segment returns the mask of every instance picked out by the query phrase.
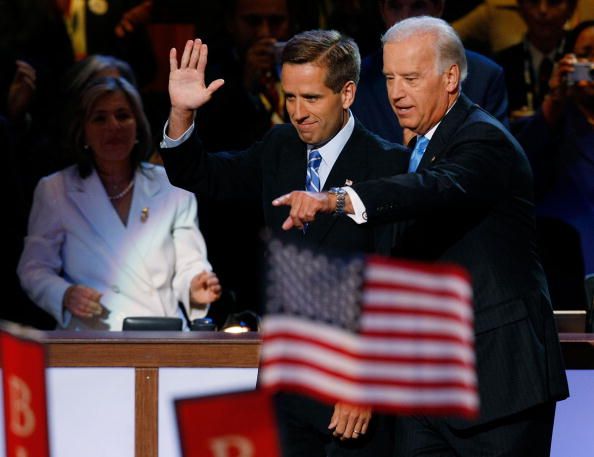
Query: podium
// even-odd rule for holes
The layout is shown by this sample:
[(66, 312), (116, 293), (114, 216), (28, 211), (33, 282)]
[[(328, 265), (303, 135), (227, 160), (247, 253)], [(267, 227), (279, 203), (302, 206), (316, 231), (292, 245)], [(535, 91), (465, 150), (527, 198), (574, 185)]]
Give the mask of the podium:
[[(47, 369), (50, 434), (50, 447), (54, 456), (67, 457), (117, 455), (121, 457), (181, 457), (172, 399), (255, 388), (261, 339), (258, 333), (233, 335), (217, 332), (88, 332), (84, 333), (56, 331), (45, 333), (44, 342), (47, 349)], [(594, 440), (591, 436), (591, 425), (594, 419), (594, 334), (576, 333), (561, 333), (560, 337), (570, 384), (571, 398), (558, 403), (551, 457), (578, 456), (594, 456)], [(4, 457), (3, 436), (0, 440), (0, 457)]]
[[(177, 441), (175, 418), (168, 414), (168, 424), (159, 423), (159, 396), (161, 391), (172, 388), (160, 381), (160, 375), (164, 373), (169, 384), (179, 376), (187, 377), (197, 370), (203, 375), (205, 371), (209, 374), (216, 373), (209, 383), (221, 384), (222, 390), (251, 388), (255, 386), (261, 340), (258, 333), (234, 335), (218, 332), (73, 332), (55, 331), (46, 333), (45, 343), (47, 348), (48, 380), (48, 393), (50, 397), (50, 423), (54, 420), (60, 420), (60, 415), (52, 418), (51, 403), (53, 375), (63, 379), (61, 373), (51, 373), (57, 369), (71, 368), (79, 371), (90, 368), (123, 369), (127, 372), (133, 371), (134, 457), (158, 457), (162, 433), (165, 428), (170, 441)], [(74, 443), (55, 436), (50, 427), (50, 441), (54, 437), (59, 443), (50, 443), (56, 455), (70, 455), (70, 451), (60, 448), (63, 443)], [(90, 396), (105, 384), (107, 380), (97, 379), (97, 386), (78, 386), (87, 390)], [(121, 375), (119, 370), (106, 370), (104, 376)], [(178, 389), (177, 395), (194, 395), (192, 389), (185, 394)], [(58, 398), (53, 402), (62, 405), (64, 400)], [(72, 430), (72, 435), (76, 438), (77, 432)], [(98, 437), (99, 441), (110, 437)], [(216, 371), (217, 368), (231, 369)], [(85, 425), (93, 428), (93, 423)], [(90, 449), (95, 445), (88, 443)]]

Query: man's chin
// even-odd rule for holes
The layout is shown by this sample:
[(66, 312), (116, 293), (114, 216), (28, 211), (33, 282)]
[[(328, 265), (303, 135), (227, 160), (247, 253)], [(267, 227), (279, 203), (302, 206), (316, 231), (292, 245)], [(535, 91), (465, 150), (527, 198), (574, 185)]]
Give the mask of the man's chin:
[(298, 130), (297, 131), (298, 135), (301, 140), (302, 141), (307, 144), (316, 144), (312, 135), (304, 134)]

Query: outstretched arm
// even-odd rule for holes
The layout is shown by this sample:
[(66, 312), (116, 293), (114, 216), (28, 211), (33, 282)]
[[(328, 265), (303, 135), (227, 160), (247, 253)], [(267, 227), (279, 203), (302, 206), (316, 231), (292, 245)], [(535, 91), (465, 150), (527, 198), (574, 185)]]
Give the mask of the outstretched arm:
[[(301, 191), (293, 191), (293, 192), (283, 195), (272, 201), (273, 206), (290, 206), (291, 208), (289, 215), (282, 225), (283, 230), (288, 230), (292, 228), (302, 229), (306, 223), (314, 221), (317, 213), (333, 213), (336, 209), (336, 196), (327, 192), (320, 192), (320, 193)], [(345, 200), (344, 213), (353, 215), (354, 211), (349, 195), (346, 195)]]
[(192, 125), (195, 110), (209, 101), (213, 93), (225, 83), (222, 79), (218, 79), (205, 86), (205, 72), (208, 51), (207, 46), (199, 39), (187, 41), (178, 66), (177, 49), (171, 48), (169, 57), (170, 63), (169, 90), (171, 105), (167, 135), (171, 138), (178, 138)]

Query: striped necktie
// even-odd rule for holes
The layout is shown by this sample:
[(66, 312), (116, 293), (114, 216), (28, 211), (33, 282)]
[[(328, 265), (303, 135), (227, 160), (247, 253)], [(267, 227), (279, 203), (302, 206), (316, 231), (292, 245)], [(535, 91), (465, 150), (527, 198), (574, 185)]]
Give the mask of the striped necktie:
[(413, 149), (409, 163), (409, 167), (408, 169), (409, 173), (415, 172), (421, 160), (429, 142), (429, 139), (424, 136), (418, 135), (416, 143), (414, 149)]
[(310, 192), (320, 192), (321, 189), (320, 186), (319, 168), (322, 158), (318, 150), (311, 150), (308, 155), (308, 164), (306, 180), (305, 189)]

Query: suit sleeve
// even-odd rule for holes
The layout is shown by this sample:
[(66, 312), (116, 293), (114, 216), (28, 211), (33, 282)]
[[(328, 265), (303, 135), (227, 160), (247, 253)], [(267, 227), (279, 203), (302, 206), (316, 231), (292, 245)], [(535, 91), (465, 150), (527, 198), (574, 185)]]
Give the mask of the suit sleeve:
[(17, 268), (17, 272), (24, 290), (33, 302), (52, 315), (61, 326), (67, 326), (71, 316), (70, 312), (62, 307), (64, 293), (71, 284), (59, 275), (63, 265), (61, 250), (65, 237), (65, 230), (61, 218), (60, 205), (63, 200), (63, 189), (57, 188), (54, 183), (46, 179), (42, 179), (37, 186), (34, 195), (33, 203), (29, 219), (28, 234), (25, 239), (24, 248)]
[[(417, 173), (402, 174), (355, 184), (353, 188), (365, 204), (367, 219), (371, 222), (391, 222), (426, 216), (438, 211), (481, 210), (492, 205), (501, 198), (502, 193), (510, 192), (510, 176), (514, 167), (518, 164), (518, 154), (511, 142), (507, 141), (498, 129), (486, 124), (482, 127), (473, 124), (458, 132), (453, 144), (444, 151), (444, 156), (434, 165), (423, 169)], [(480, 130), (480, 139), (476, 130)]]
[(213, 271), (207, 259), (207, 251), (205, 242), (197, 224), (197, 203), (193, 195), (179, 192), (178, 207), (172, 230), (172, 234), (175, 250), (176, 263), (173, 284), (177, 300), (183, 304), (191, 319), (205, 316), (208, 311), (208, 306), (200, 309), (190, 309), (189, 296), (190, 284), (193, 277), (204, 271)]
[(245, 151), (237, 151), (209, 153), (205, 150), (195, 128), (192, 136), (178, 146), (170, 148), (160, 148), (160, 152), (169, 180), (173, 185), (194, 193), (199, 196), (205, 196), (214, 200), (221, 200), (251, 198), (260, 193), (261, 184), (260, 157), (263, 152), (263, 148), (260, 142)]

